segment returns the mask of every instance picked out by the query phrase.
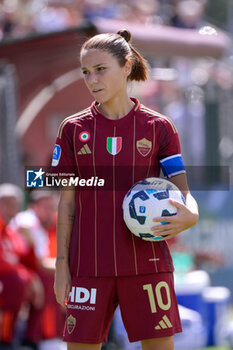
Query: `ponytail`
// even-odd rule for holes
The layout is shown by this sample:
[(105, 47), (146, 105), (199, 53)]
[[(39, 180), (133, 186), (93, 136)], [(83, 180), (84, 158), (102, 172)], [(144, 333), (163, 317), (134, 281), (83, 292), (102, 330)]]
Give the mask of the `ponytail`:
[(136, 49), (132, 46), (131, 45), (131, 50), (133, 54), (132, 57), (132, 61), (133, 61), (131, 73), (128, 78), (128, 80), (133, 81), (133, 80), (138, 81), (146, 81), (148, 77), (148, 73), (149, 69), (148, 70), (147, 62)]
[(131, 50), (131, 54), (129, 58), (132, 62), (132, 68), (131, 73), (128, 78), (128, 80), (133, 81), (143, 81), (147, 80), (148, 76), (148, 72), (149, 70), (147, 64), (147, 62), (142, 56), (133, 46), (131, 43), (131, 34), (129, 30), (123, 29), (124, 30), (120, 30), (116, 33), (118, 34), (124, 38), (129, 45), (129, 46)]

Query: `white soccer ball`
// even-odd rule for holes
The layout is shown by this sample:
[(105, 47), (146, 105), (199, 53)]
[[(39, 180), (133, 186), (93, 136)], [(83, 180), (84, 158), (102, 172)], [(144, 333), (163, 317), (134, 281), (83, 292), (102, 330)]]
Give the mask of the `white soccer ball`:
[(153, 218), (161, 216), (169, 216), (176, 215), (177, 211), (176, 207), (169, 203), (169, 199), (173, 199), (183, 204), (186, 204), (184, 198), (180, 190), (174, 184), (167, 180), (160, 178), (151, 177), (142, 180), (136, 183), (128, 192), (125, 196), (123, 202), (123, 214), (124, 220), (129, 230), (136, 236), (148, 241), (160, 241), (163, 237), (159, 236), (155, 236), (151, 228), (152, 227), (158, 225), (164, 225), (168, 223), (153, 222)]

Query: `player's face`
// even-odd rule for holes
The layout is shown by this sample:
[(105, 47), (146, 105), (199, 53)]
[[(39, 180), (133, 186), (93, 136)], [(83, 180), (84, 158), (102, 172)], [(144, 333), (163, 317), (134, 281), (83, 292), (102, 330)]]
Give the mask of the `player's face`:
[(125, 66), (121, 67), (118, 62), (116, 58), (108, 52), (96, 49), (91, 49), (89, 50), (84, 50), (81, 55), (81, 66), (84, 77), (85, 82), (90, 92), (95, 99), (100, 103), (105, 103), (110, 101), (115, 98), (119, 98), (125, 94), (126, 94), (127, 82), (127, 77), (130, 73), (130, 65), (128, 61)]

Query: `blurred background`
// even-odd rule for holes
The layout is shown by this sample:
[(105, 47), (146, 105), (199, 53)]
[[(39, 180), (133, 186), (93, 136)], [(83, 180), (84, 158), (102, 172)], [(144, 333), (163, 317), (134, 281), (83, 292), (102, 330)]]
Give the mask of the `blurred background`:
[[(224, 287), (228, 294), (219, 301), (220, 306), (231, 306), (233, 289), (233, 180), (231, 171), (233, 164), (233, 48), (232, 40), (233, 30), (233, 0), (146, 0), (142, 1), (124, 0), (0, 0), (0, 183), (9, 182), (25, 188), (25, 167), (42, 167), (49, 166), (56, 135), (60, 122), (67, 116), (87, 107), (93, 101), (82, 80), (79, 68), (79, 50), (82, 44), (88, 37), (100, 32), (115, 32), (122, 28), (128, 28), (132, 32), (133, 43), (147, 59), (150, 67), (150, 76), (148, 81), (142, 84), (133, 84), (129, 86), (130, 94), (137, 97), (144, 104), (171, 118), (177, 127), (179, 132), (183, 156), (188, 175), (190, 188), (200, 207), (200, 220), (198, 225), (180, 235), (179, 241), (171, 243), (177, 275), (177, 292), (185, 299), (187, 290), (185, 286), (193, 283), (199, 296), (205, 286)], [(210, 329), (208, 345), (221, 345), (222, 340), (213, 333), (217, 330)], [(201, 275), (192, 276), (191, 281), (185, 279), (184, 274), (194, 270), (203, 271), (207, 274), (202, 283)]]

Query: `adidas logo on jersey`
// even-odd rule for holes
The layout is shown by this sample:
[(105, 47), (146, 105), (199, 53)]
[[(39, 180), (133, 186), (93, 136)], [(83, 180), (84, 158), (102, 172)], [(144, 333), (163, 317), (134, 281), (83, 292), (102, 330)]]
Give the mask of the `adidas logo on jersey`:
[(155, 326), (155, 330), (159, 330), (163, 329), (172, 328), (172, 325), (170, 321), (166, 315), (165, 314), (160, 322), (159, 322), (157, 326)]
[(78, 151), (78, 155), (91, 154), (92, 153), (88, 145), (86, 144)]

